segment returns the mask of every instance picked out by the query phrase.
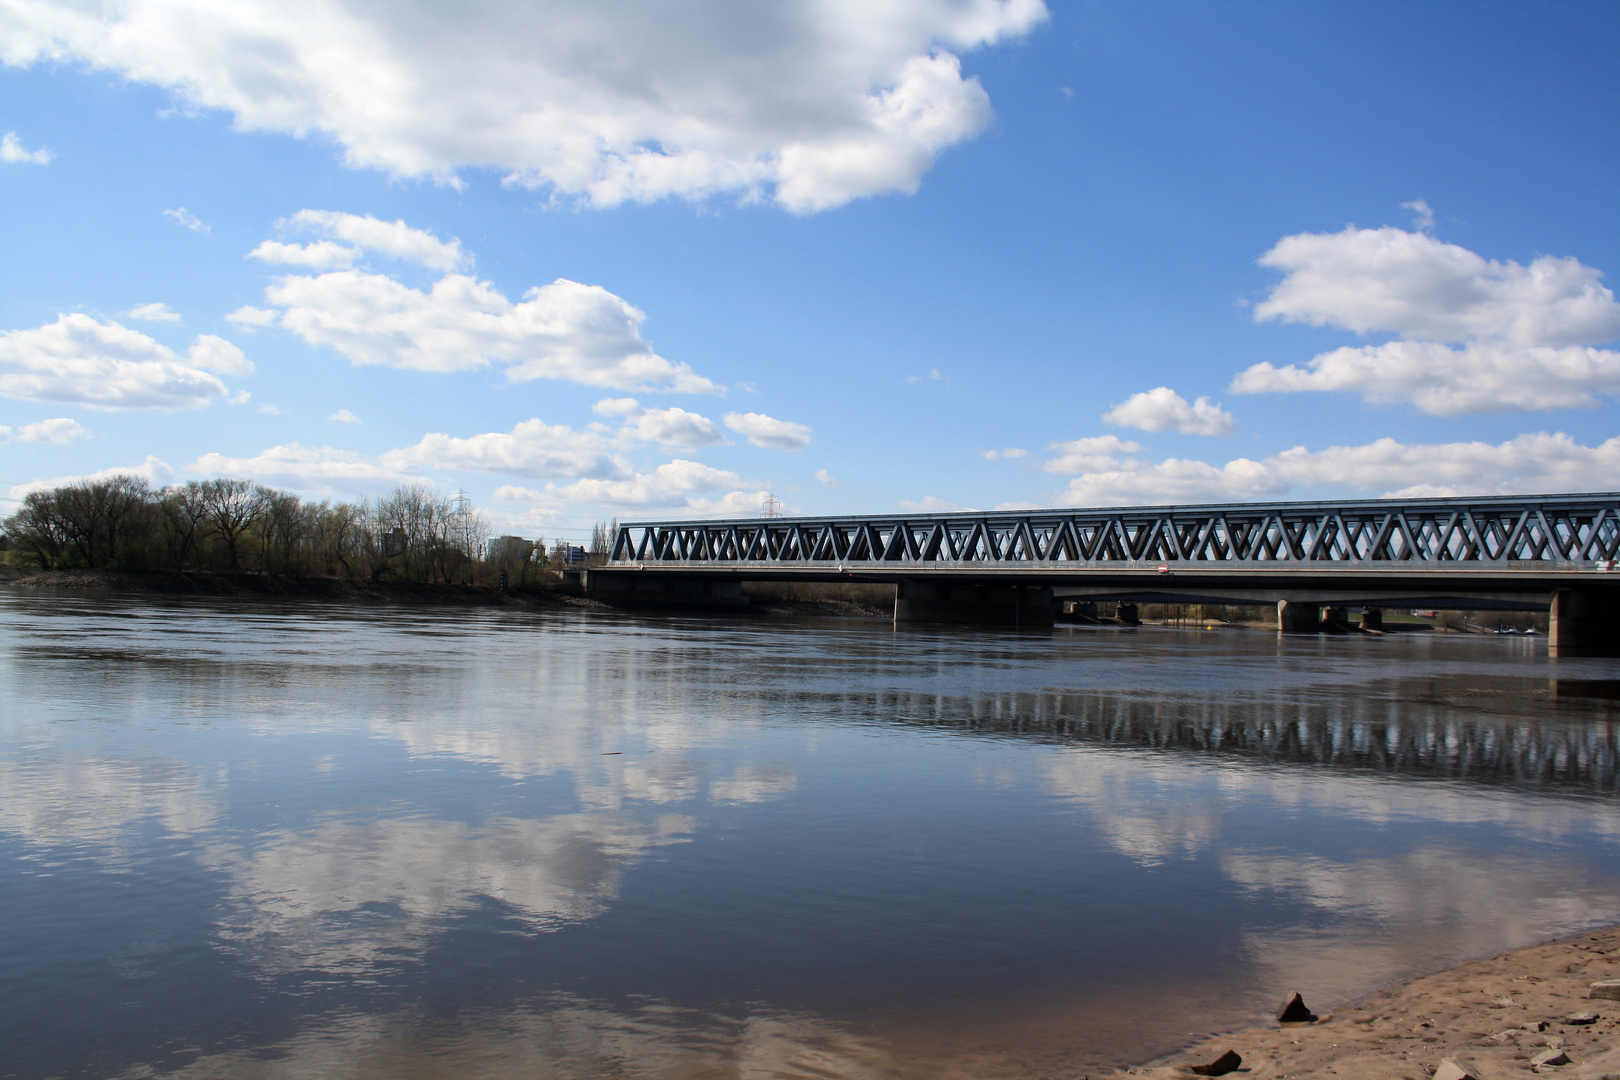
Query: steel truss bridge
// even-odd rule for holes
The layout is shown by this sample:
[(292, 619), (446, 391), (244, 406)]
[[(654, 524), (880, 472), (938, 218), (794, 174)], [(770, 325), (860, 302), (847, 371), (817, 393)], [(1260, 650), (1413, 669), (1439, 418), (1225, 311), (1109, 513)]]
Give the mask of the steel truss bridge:
[(1615, 494), (1513, 498), (1210, 505), (999, 513), (632, 523), (619, 527), (611, 557), (613, 564), (735, 566), (787, 569), (833, 566), (883, 571), (914, 568), (1072, 570), (1158, 562), (1195, 566), (1270, 568), (1328, 564), (1345, 567), (1413, 565), (1450, 569), (1544, 567), (1602, 563), (1620, 558), (1620, 495)]
[[(903, 586), (946, 582), (1050, 589), (1053, 596), (1175, 603), (1249, 603), (1316, 598), (1325, 603), (1397, 603), (1413, 606), (1545, 609), (1553, 591), (1570, 586), (1620, 584), (1620, 522), (1620, 493), (1596, 494), (1323, 502), (1259, 503), (843, 517), (636, 522), (620, 526), (607, 564), (591, 572), (608, 588), (650, 590), (656, 578), (894, 582)], [(643, 579), (644, 586), (608, 580), (631, 575)]]

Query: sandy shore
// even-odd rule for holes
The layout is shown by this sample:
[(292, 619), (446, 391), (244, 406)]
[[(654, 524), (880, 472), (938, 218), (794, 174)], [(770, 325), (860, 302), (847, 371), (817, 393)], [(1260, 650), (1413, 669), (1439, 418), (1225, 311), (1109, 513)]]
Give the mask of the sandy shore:
[[(1620, 1079), (1620, 1000), (1589, 999), (1589, 983), (1620, 978), (1620, 926), (1522, 949), (1407, 982), (1310, 1024), (1267, 1026), (1206, 1039), (1171, 1060), (1124, 1071), (1130, 1075), (1173, 1080), (1194, 1076), (1188, 1066), (1212, 1063), (1225, 1051), (1235, 1051), (1243, 1060), (1232, 1080), (1279, 1080), (1301, 1078), (1332, 1080), (1428, 1080), (1445, 1059), (1460, 1060), (1478, 1080), (1507, 1080), (1536, 1073), (1586, 1080)], [(1551, 1048), (1562, 1048), (1570, 1062), (1562, 1066), (1533, 1065), (1531, 1060)], [(1597, 1013), (1596, 1022), (1577, 1024), (1566, 1019), (1581, 1013)]]

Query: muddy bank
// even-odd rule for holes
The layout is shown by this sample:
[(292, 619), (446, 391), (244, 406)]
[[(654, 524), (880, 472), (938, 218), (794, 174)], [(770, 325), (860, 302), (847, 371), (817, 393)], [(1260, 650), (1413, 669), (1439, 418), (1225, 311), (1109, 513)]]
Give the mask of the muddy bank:
[(578, 595), (543, 589), (518, 589), (503, 591), (487, 586), (290, 577), (175, 571), (131, 572), (100, 570), (65, 570), (13, 577), (4, 583), (19, 588), (110, 592), (134, 594), (181, 596), (204, 596), (274, 600), (321, 600), (341, 602), (446, 605), (495, 605), (579, 607), (607, 610), (607, 606)]
[[(320, 600), (336, 602), (434, 605), (548, 607), (611, 611), (610, 605), (561, 589), (523, 588), (501, 590), (488, 586), (290, 577), (255, 574), (231, 574), (179, 571), (132, 572), (80, 569), (21, 574), (12, 571), (0, 572), (0, 584), (24, 588), (180, 596), (205, 596), (271, 600)], [(765, 596), (755, 601), (751, 613), (770, 616), (866, 618), (890, 618), (893, 611), (871, 604), (840, 599), (787, 599)]]
[(1456, 1061), (1477, 1080), (1511, 1080), (1536, 1074), (1594, 1080), (1620, 1077), (1620, 1000), (1590, 997), (1592, 982), (1620, 979), (1620, 926), (1564, 940), (1525, 948), (1412, 980), (1310, 1023), (1267, 1026), (1206, 1039), (1170, 1062), (1128, 1070), (1128, 1074), (1170, 1080), (1192, 1077), (1191, 1066), (1214, 1064), (1228, 1050), (1242, 1057), (1242, 1066), (1229, 1074), (1234, 1080), (1275, 1080), (1314, 1076), (1330, 1080), (1429, 1080), (1447, 1059)]

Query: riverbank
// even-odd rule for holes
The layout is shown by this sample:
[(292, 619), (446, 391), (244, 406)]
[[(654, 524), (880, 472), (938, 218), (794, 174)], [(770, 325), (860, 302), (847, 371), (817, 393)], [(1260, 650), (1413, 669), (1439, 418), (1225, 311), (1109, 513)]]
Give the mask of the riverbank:
[[(492, 606), (534, 608), (565, 608), (611, 611), (611, 606), (560, 587), (521, 587), (505, 589), (467, 584), (428, 583), (177, 571), (122, 571), (77, 569), (0, 575), (0, 584), (32, 589), (90, 591), (140, 595), (187, 596), (277, 601), (306, 600), (364, 604), (375, 603), (436, 606)], [(868, 604), (841, 599), (787, 598), (767, 596), (755, 598), (751, 611), (760, 615), (798, 617), (886, 618), (893, 613)]]
[[(1178, 1080), (1195, 1075), (1190, 1066), (1211, 1064), (1229, 1050), (1241, 1056), (1242, 1064), (1231, 1076), (1248, 1080), (1280, 1080), (1309, 1077), (1330, 1080), (1428, 1080), (1447, 1058), (1460, 1062), (1478, 1080), (1509, 1080), (1535, 1073), (1585, 1080), (1620, 1079), (1620, 1001), (1589, 998), (1590, 983), (1620, 978), (1620, 927), (1611, 927), (1579, 936), (1516, 950), (1406, 982), (1357, 1004), (1323, 1015), (1316, 1023), (1271, 1025), (1206, 1038), (1173, 1059), (1123, 1071), (1156, 1080)], [(1567, 1065), (1532, 1065), (1537, 1057), (1550, 1050), (1563, 1050)]]

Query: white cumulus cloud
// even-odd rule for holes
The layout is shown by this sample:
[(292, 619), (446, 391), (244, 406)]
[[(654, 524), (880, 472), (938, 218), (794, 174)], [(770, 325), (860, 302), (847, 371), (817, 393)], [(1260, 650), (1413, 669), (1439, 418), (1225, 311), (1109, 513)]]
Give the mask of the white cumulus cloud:
[(346, 269), (352, 266), (368, 251), (419, 264), (431, 270), (449, 271), (464, 267), (472, 261), (462, 252), (459, 240), (441, 241), (431, 233), (409, 226), (402, 220), (386, 222), (371, 216), (363, 216), (340, 212), (303, 209), (277, 224), (287, 232), (312, 232), (328, 238), (303, 244), (266, 240), (249, 253), (249, 257), (270, 263), (303, 266), (318, 270)]
[(718, 426), (711, 420), (699, 414), (675, 407), (642, 410), (629, 418), (620, 432), (621, 436), (644, 442), (652, 442), (671, 447), (698, 448), (724, 443), (725, 439)]
[(779, 420), (760, 413), (742, 413), (732, 412), (724, 415), (723, 420), (727, 428), (745, 436), (751, 444), (762, 448), (786, 451), (799, 451), (810, 444), (811, 428), (803, 424)]
[(90, 431), (70, 418), (54, 418), (14, 428), (0, 424), (0, 444), (12, 442), (38, 442), (62, 445), (90, 435)]
[(237, 346), (227, 340), (214, 335), (205, 335), (197, 337), (187, 354), (188, 361), (195, 367), (218, 374), (237, 377), (244, 377), (254, 374), (254, 366)]
[(275, 325), (279, 318), (279, 312), (272, 309), (266, 309), (245, 305), (227, 314), (225, 318), (243, 330), (249, 332), (253, 329)]
[(1060, 501), (1072, 505), (1120, 505), (1210, 501), (1242, 501), (1291, 496), (1317, 487), (1394, 497), (1548, 493), (1610, 489), (1620, 463), (1620, 436), (1595, 446), (1584, 446), (1563, 433), (1526, 433), (1505, 442), (1402, 443), (1390, 437), (1355, 446), (1337, 446), (1315, 451), (1300, 446), (1261, 459), (1237, 458), (1220, 464), (1172, 458), (1154, 462), (1134, 456), (1139, 448), (1081, 459), (1068, 455), (1047, 464), (1048, 471), (1080, 473), (1061, 494)]
[(638, 473), (622, 479), (583, 479), (564, 486), (548, 487), (548, 493), (569, 502), (632, 508), (654, 508), (687, 507), (690, 495), (694, 493), (738, 488), (746, 482), (738, 474), (685, 459), (675, 459), (656, 468), (650, 473)]
[(511, 432), (488, 432), (464, 438), (429, 432), (414, 446), (388, 451), (379, 460), (394, 470), (463, 470), (533, 477), (616, 479), (633, 475), (633, 470), (602, 435), (589, 431), (577, 431), (566, 425), (548, 425), (536, 418), (516, 424)]
[(329, 241), (319, 241), (303, 244), (266, 240), (250, 251), (248, 257), (271, 264), (301, 266), (320, 271), (350, 268), (361, 254), (356, 248)]
[(307, 230), (348, 243), (361, 250), (369, 251), (416, 263), (429, 269), (447, 271), (462, 268), (472, 260), (462, 251), (458, 238), (443, 242), (430, 232), (408, 226), (403, 220), (383, 221), (374, 217), (340, 212), (305, 209), (299, 211), (282, 223), (285, 228)]
[(1103, 415), (1102, 419), (1110, 424), (1153, 432), (1171, 431), (1180, 433), (1213, 436), (1228, 436), (1236, 429), (1234, 417), (1206, 397), (1200, 397), (1191, 404), (1170, 388), (1161, 386), (1152, 390), (1134, 394), (1123, 403), (1115, 406)]
[(204, 454), (186, 468), (188, 472), (199, 475), (247, 478), (309, 494), (357, 493), (380, 490), (401, 483), (422, 480), (420, 474), (408, 468), (391, 467), (363, 455), (329, 447), (306, 447), (295, 443), (274, 446), (252, 457), (235, 457), (217, 453)]
[[(309, 447), (294, 443), (279, 445), (247, 458), (209, 452), (186, 468), (195, 474), (244, 476), (306, 492), (363, 492), (445, 471), (476, 472), (575, 482), (569, 485), (548, 484), (543, 492), (504, 484), (496, 496), (507, 501), (592, 502), (616, 506), (685, 505), (686, 494), (739, 486), (742, 481), (733, 473), (678, 459), (641, 475), (619, 452), (621, 437), (592, 430), (579, 430), (530, 418), (507, 432), (486, 432), (464, 437), (428, 432), (417, 443), (371, 455), (330, 447)], [(342, 409), (329, 419), (358, 423), (351, 413)]]
[(1491, 344), (1473, 344), (1457, 348), (1437, 342), (1396, 340), (1373, 346), (1340, 348), (1317, 356), (1305, 366), (1258, 364), (1240, 373), (1231, 385), (1232, 392), (1247, 393), (1342, 390), (1359, 393), (1373, 403), (1411, 403), (1427, 414), (1443, 416), (1522, 410), (1595, 407), (1598, 393), (1620, 393), (1620, 352), (1583, 346), (1521, 348)]
[[(353, 363), (439, 372), (470, 370), (498, 363), (511, 383), (550, 378), (615, 389), (657, 389), (691, 393), (718, 392), (720, 388), (685, 365), (660, 357), (639, 332), (645, 314), (607, 290), (562, 279), (530, 290), (515, 305), (491, 283), (460, 274), (445, 275), (424, 292), (385, 275), (350, 268), (314, 276), (286, 275), (266, 289), (267, 300), (279, 309), (278, 322), (310, 344), (332, 346)], [(261, 309), (245, 308), (231, 314), (232, 320), (247, 325), (266, 325)]]
[(83, 475), (64, 475), (17, 485), (10, 488), (9, 493), (13, 499), (21, 499), (34, 490), (48, 490), (69, 485), (87, 482), (92, 483), (109, 480), (122, 476), (129, 476), (145, 479), (155, 487), (164, 487), (175, 480), (175, 470), (156, 456), (148, 455), (142, 464), (134, 466), (118, 466)]
[(346, 408), (342, 408), (327, 416), (329, 420), (342, 423), (351, 424), (358, 424), (362, 423), (359, 417)]
[(646, 409), (634, 398), (606, 398), (595, 403), (591, 410), (598, 415), (623, 418), (623, 425), (616, 434), (619, 439), (635, 442), (655, 442), (668, 447), (697, 448), (725, 443), (724, 435), (713, 421), (699, 414), (678, 408)]
[(179, 314), (167, 308), (166, 303), (156, 302), (136, 306), (125, 313), (128, 318), (144, 321), (167, 322), (180, 322), (181, 318)]
[(15, 132), (7, 132), (0, 139), (0, 161), (8, 163), (21, 163), (43, 165), (48, 164), (54, 156), (50, 151), (43, 149), (29, 151), (22, 144)]
[(957, 54), (1020, 36), (1047, 18), (1043, 0), (903, 0), (858, 5), (841, 0), (697, 0), (673, 6), (611, 0), (583, 5), (557, 0), (509, 1), (475, 5), (365, 4), (355, 0), (296, 6), (258, 0), (200, 6), (181, 0), (119, 0), (94, 6), (12, 0), (0, 32), (0, 58), (13, 65), (74, 61), (167, 89), (192, 106), (229, 111), (238, 130), (327, 135), (342, 146), (347, 164), (454, 182), (457, 169), (482, 166), (500, 171), (510, 184), (544, 188), (597, 205), (730, 193), (770, 198), (792, 212), (809, 213), (865, 196), (914, 191), (939, 152), (980, 132), (993, 115), (981, 84), (962, 75)]
[(1058, 456), (1043, 463), (1042, 468), (1048, 472), (1070, 474), (1105, 466), (1118, 456), (1140, 452), (1142, 447), (1134, 441), (1124, 440), (1112, 435), (1106, 435), (1052, 443), (1047, 450), (1058, 452)]
[(1596, 270), (1568, 257), (1541, 256), (1528, 265), (1491, 260), (1426, 234), (1393, 228), (1359, 229), (1352, 226), (1333, 234), (1302, 234), (1283, 238), (1259, 263), (1285, 274), (1255, 311), (1255, 318), (1396, 335), (1392, 341), (1325, 352), (1303, 365), (1256, 364), (1238, 375), (1231, 388), (1238, 393), (1348, 390), (1378, 403), (1407, 402), (1435, 415), (1596, 406), (1598, 394), (1620, 394), (1620, 352), (1596, 347), (1620, 338), (1620, 307)]
[(842, 483), (825, 469), (818, 469), (814, 475), (816, 480), (824, 486), (830, 488), (838, 488)]
[(182, 363), (169, 348), (139, 332), (110, 321), (99, 321), (81, 313), (61, 315), (56, 322), (35, 329), (0, 332), (0, 395), (29, 400), (65, 402), (100, 409), (190, 409), (227, 397), (226, 386), (199, 364), (234, 363), (224, 348), (236, 349), (223, 340), (204, 335), (191, 347), (190, 363)]
[[(734, 472), (683, 459), (674, 459), (646, 473), (633, 472), (616, 479), (585, 478), (566, 485), (548, 484), (543, 490), (503, 484), (495, 493), (496, 500), (557, 505), (594, 505), (618, 509), (680, 510), (681, 514), (718, 516), (759, 513), (769, 492), (735, 490), (750, 483)], [(719, 498), (708, 498), (702, 492), (725, 491)]]

